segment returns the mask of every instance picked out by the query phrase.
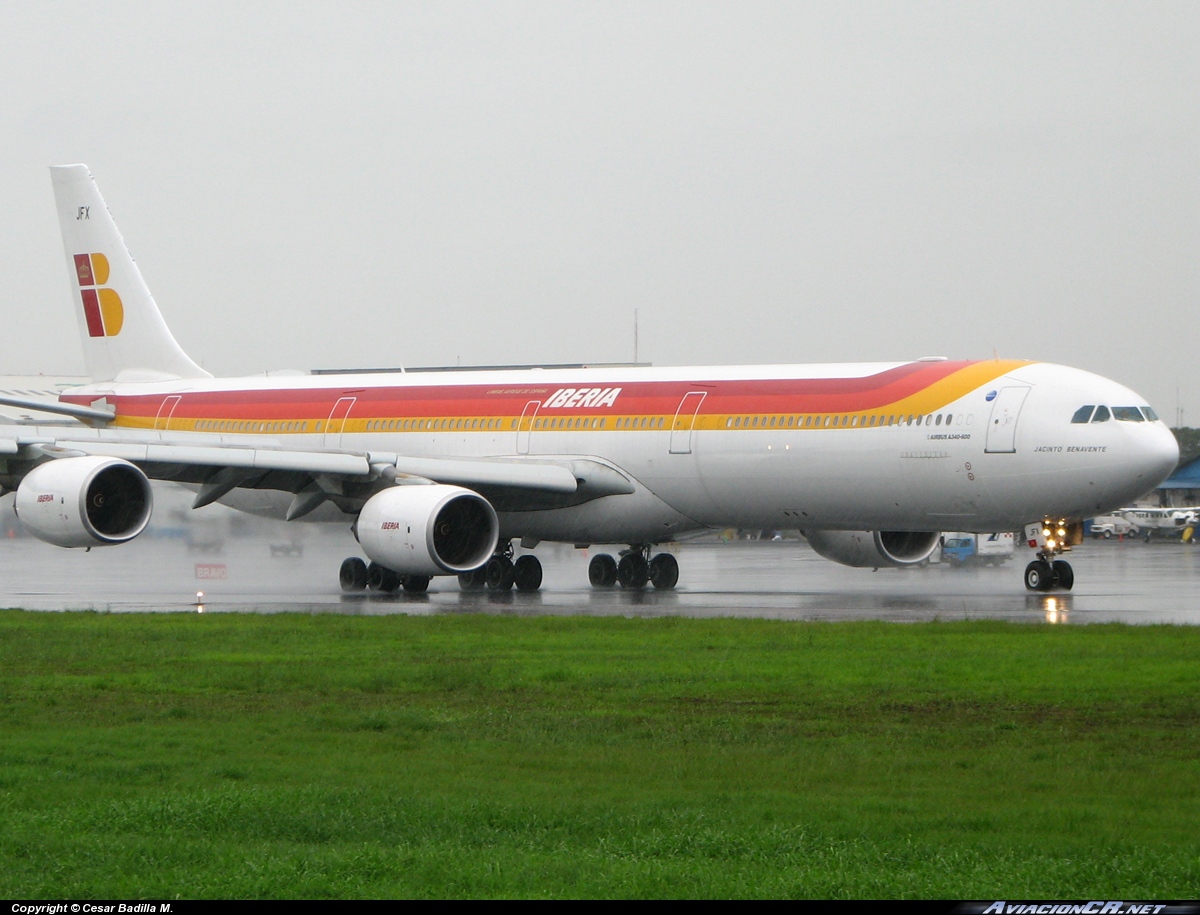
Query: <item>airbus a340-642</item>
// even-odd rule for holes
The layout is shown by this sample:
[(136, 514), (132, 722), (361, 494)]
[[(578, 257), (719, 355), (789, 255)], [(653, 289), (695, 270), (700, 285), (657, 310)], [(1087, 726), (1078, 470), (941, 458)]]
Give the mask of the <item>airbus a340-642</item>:
[(619, 545), (620, 555), (594, 554), (588, 574), (595, 587), (674, 588), (680, 571), (673, 555), (653, 548), (698, 530), (730, 527), (802, 530), (817, 553), (844, 564), (865, 567), (919, 563), (936, 548), (940, 531), (1020, 530), (1039, 552), (1024, 573), (1029, 589), (1071, 588), (1073, 571), (1058, 555), (1081, 538), (1081, 519), (1120, 507), (1154, 487), (1173, 470), (1179, 453), (1172, 433), (1136, 393), (1104, 377), (1060, 365), (1010, 360), (966, 361), (926, 358), (896, 363), (706, 367), (594, 367), (213, 378), (193, 362), (171, 335), (85, 165), (51, 168), (71, 288), (91, 384), (64, 393), (52, 408), (82, 424), (0, 427), (0, 487), (16, 490), (16, 509), (27, 531), (63, 548), (125, 543), (144, 530), (153, 508), (149, 478), (191, 484), (197, 507), (216, 501), (259, 514), (350, 523), (366, 558), (348, 558), (339, 570), (342, 588), (423, 591), (433, 576), (456, 575), (464, 589), (537, 589), (542, 569), (532, 550), (540, 541)]

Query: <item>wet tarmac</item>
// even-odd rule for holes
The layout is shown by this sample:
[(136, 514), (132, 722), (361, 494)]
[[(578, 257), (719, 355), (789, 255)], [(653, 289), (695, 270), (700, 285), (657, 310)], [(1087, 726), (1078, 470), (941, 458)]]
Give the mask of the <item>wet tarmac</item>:
[(1023, 588), (1022, 571), (1030, 557), (1023, 548), (1001, 567), (972, 570), (933, 564), (923, 569), (858, 571), (820, 559), (801, 541), (702, 543), (679, 545), (680, 588), (670, 592), (595, 591), (587, 585), (587, 552), (549, 544), (536, 549), (545, 571), (543, 590), (537, 593), (463, 593), (453, 578), (436, 578), (425, 595), (343, 595), (336, 581), (341, 559), (359, 553), (349, 533), (313, 527), (300, 544), (258, 536), (226, 539), (223, 544), (189, 545), (183, 538), (145, 537), (126, 545), (83, 552), (61, 550), (26, 537), (0, 540), (0, 606), (49, 611), (196, 612), (198, 590), (204, 612), (311, 612), (357, 614), (493, 613), (776, 618), (803, 620), (867, 619), (897, 621), (988, 619), (1058, 623), (1200, 624), (1200, 548), (1175, 542), (1107, 541), (1086, 543), (1069, 557), (1077, 575), (1074, 591), (1032, 595)]

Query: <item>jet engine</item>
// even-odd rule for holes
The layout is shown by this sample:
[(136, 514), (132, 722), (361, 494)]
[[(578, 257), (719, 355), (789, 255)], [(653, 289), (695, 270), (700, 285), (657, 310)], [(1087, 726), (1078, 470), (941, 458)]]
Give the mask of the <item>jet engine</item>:
[(38, 539), (63, 547), (89, 547), (127, 542), (143, 532), (152, 514), (152, 495), (148, 479), (135, 465), (117, 458), (94, 456), (81, 456), (51, 460), (37, 466), (24, 477), (17, 490), (15, 508), (24, 527)]
[(457, 486), (434, 484), (396, 486), (372, 496), (363, 507), (356, 524), (356, 533), (363, 550), (371, 560), (402, 575), (435, 575), (467, 572), (482, 566), (494, 553), (500, 535), (497, 514), (488, 501), (476, 493)]
[(812, 548), (821, 556), (844, 565), (861, 568), (877, 568), (887, 566), (903, 567), (918, 564), (926, 560), (938, 545), (940, 534), (936, 532), (822, 531), (805, 531), (805, 536)]

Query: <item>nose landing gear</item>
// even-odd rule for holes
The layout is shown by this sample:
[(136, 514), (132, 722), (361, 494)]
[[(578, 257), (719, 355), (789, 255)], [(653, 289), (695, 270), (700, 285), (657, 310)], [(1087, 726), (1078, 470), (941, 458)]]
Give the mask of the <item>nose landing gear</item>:
[(1056, 557), (1071, 550), (1071, 546), (1082, 542), (1082, 524), (1059, 520), (1027, 525), (1026, 535), (1029, 546), (1038, 548), (1037, 558), (1026, 566), (1024, 577), (1026, 589), (1033, 591), (1046, 592), (1055, 589), (1072, 590), (1074, 582), (1074, 571), (1069, 563)]

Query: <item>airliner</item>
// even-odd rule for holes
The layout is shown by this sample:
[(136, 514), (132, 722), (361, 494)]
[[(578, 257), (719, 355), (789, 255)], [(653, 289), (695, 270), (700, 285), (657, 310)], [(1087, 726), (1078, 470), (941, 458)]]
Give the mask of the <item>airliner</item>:
[[(937, 548), (940, 531), (1020, 531), (1036, 553), (1023, 580), (1029, 590), (1070, 589), (1075, 577), (1063, 554), (1082, 540), (1082, 520), (1127, 504), (1168, 477), (1179, 457), (1174, 435), (1137, 393), (1104, 377), (1061, 365), (1015, 360), (957, 361), (935, 356), (894, 363), (701, 367), (607, 366), (214, 378), (184, 354), (162, 317), (86, 165), (51, 167), (70, 285), (90, 383), (64, 392), (49, 408), (79, 424), (0, 426), (0, 490), (16, 490), (15, 505), (25, 529), (46, 542), (71, 549), (125, 543), (143, 531), (152, 512), (151, 478), (192, 486), (196, 508), (216, 501), (264, 516), (349, 523), (363, 554), (343, 561), (338, 580), (346, 591), (425, 591), (434, 576), (457, 576), (463, 590), (537, 590), (543, 577), (534, 549), (543, 541), (620, 547), (592, 555), (587, 574), (596, 588), (675, 588), (680, 574), (674, 554), (656, 547), (711, 528), (800, 529), (819, 555), (865, 569), (920, 564)], [(19, 397), (0, 396), (0, 403), (28, 407)]]

